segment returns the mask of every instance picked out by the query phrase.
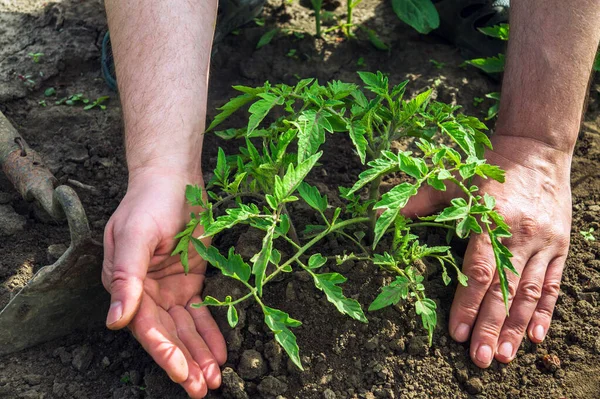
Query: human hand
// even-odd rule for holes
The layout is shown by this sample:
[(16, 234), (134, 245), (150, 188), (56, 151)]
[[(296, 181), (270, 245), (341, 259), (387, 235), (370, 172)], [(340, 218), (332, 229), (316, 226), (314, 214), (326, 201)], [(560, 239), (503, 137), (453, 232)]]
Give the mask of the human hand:
[[(508, 271), (510, 315), (507, 317), (490, 241), (486, 234), (472, 236), (467, 247), (462, 271), (468, 276), (468, 287), (458, 286), (450, 313), (449, 330), (451, 336), (458, 342), (466, 342), (471, 336), (470, 355), (477, 367), (487, 368), (494, 358), (504, 364), (513, 360), (525, 333), (536, 343), (542, 342), (548, 331), (560, 288), (560, 281), (568, 251), (571, 225), (570, 155), (551, 148), (544, 143), (521, 137), (496, 135), (493, 139), (494, 150), (485, 153), (489, 163), (498, 165), (506, 171), (506, 182), (502, 184), (492, 180), (475, 180), (481, 191), (496, 197), (497, 208), (511, 228), (513, 236), (502, 241), (514, 255), (512, 261), (521, 278)], [(407, 217), (422, 216), (430, 214), (446, 206), (452, 198), (460, 196), (458, 190), (436, 191), (428, 187), (422, 190), (408, 203), (403, 212)]]
[(203, 285), (206, 262), (199, 257), (195, 251), (189, 251), (189, 274), (185, 275), (179, 257), (170, 255), (176, 244), (174, 236), (182, 230), (192, 211), (199, 211), (186, 204), (184, 195), (186, 184), (200, 181), (197, 176), (181, 175), (169, 170), (146, 169), (130, 175), (127, 193), (106, 226), (104, 238), (104, 261), (102, 275), (103, 284), (111, 294), (111, 304), (106, 323), (109, 329), (129, 328), (137, 340), (174, 382), (180, 383), (192, 398), (203, 398), (209, 389), (217, 389), (221, 382), (220, 365), (225, 363), (227, 354), (224, 338), (206, 306), (195, 310), (190, 304), (201, 302), (200, 293)]

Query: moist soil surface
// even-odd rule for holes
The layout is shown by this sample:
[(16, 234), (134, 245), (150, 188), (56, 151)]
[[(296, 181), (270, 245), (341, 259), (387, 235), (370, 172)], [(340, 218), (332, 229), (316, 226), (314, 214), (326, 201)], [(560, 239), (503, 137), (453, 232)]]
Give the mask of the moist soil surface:
[[(585, 241), (580, 230), (600, 229), (600, 113), (599, 108), (600, 84), (592, 82), (589, 105), (575, 153), (572, 172), (573, 222), (570, 250), (553, 323), (544, 344), (536, 345), (525, 339), (514, 362), (505, 366), (494, 361), (489, 369), (483, 370), (470, 363), (468, 344), (456, 344), (447, 333), (448, 313), (455, 286), (444, 286), (439, 272), (429, 275), (426, 289), (439, 304), (439, 327), (429, 348), (421, 326), (408, 305), (370, 314), (370, 324), (360, 324), (344, 317), (299, 273), (269, 285), (266, 301), (305, 323), (295, 330), (306, 371), (301, 373), (290, 364), (264, 328), (260, 311), (253, 304), (240, 310), (241, 323), (232, 331), (221, 314), (215, 314), (229, 344), (229, 357), (223, 373), (223, 388), (208, 395), (212, 398), (537, 398), (600, 398), (600, 241)], [(127, 177), (122, 140), (122, 121), (118, 95), (107, 88), (100, 73), (100, 44), (107, 27), (102, 0), (54, 2), (32, 1), (0, 2), (0, 109), (41, 156), (59, 181), (73, 184), (84, 204), (95, 239), (101, 240), (103, 229), (127, 189)], [(355, 12), (355, 20), (375, 30), (391, 47), (391, 51), (378, 51), (366, 40), (346, 40), (333, 34), (326, 43), (309, 35), (281, 35), (259, 50), (254, 49), (261, 35), (277, 25), (313, 32), (312, 12), (301, 4), (270, 0), (265, 11), (266, 25), (248, 24), (219, 44), (213, 57), (209, 101), (209, 119), (215, 115), (215, 109), (233, 95), (232, 84), (259, 85), (265, 82), (294, 84), (301, 77), (357, 81), (356, 70), (380, 70), (388, 74), (391, 82), (410, 80), (408, 95), (432, 86), (436, 99), (464, 106), (465, 113), (484, 117), (491, 100), (475, 105), (487, 93), (498, 90), (497, 82), (462, 64), (460, 51), (436, 36), (420, 36), (397, 20), (387, 1), (364, 0)], [(111, 332), (101, 327), (75, 333), (23, 351), (0, 357), (0, 398), (183, 398), (187, 395), (161, 371), (127, 331)], [(69, 242), (68, 226), (39, 217), (33, 205), (22, 200), (4, 177), (0, 175), (0, 306), (42, 266), (52, 263)], [(337, 135), (330, 138), (324, 153), (339, 154), (325, 160), (309, 180), (334, 198), (338, 185), (348, 185), (362, 169), (347, 139)], [(344, 289), (347, 295), (369, 304), (386, 277), (360, 262), (342, 267), (349, 280)], [(91, 99), (110, 95), (106, 110), (54, 104), (56, 100), (79, 92)], [(203, 161), (206, 172), (214, 167), (218, 146), (233, 146), (207, 134)], [(256, 244), (249, 233), (238, 232), (242, 237), (216, 242), (221, 245), (236, 243), (240, 251), (250, 252)], [(205, 294), (222, 292), (228, 282), (212, 273), (206, 283)], [(560, 367), (550, 367), (542, 361), (547, 354), (560, 360)], [(322, 250), (338, 251), (342, 243), (330, 239)], [(332, 0), (326, 6), (340, 16), (344, 7)], [(46, 97), (44, 91), (53, 86), (57, 94)], [(27, 54), (44, 53), (37, 63)], [(436, 232), (430, 231), (431, 240), (437, 240)], [(430, 59), (443, 64), (438, 69)]]

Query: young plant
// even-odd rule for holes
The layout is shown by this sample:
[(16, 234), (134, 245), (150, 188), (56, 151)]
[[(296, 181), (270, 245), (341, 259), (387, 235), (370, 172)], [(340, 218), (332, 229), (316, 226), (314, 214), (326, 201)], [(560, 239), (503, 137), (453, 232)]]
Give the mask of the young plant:
[(104, 101), (105, 102), (111, 97), (107, 96), (102, 96), (98, 98), (93, 102), (89, 104), (84, 107), (84, 110), (89, 110), (96, 107), (101, 108), (99, 109), (104, 110), (106, 109), (106, 105), (104, 105)]
[(585, 241), (595, 241), (596, 239), (593, 233), (594, 233), (594, 228), (592, 227), (590, 227), (587, 231), (583, 230), (580, 231), (580, 233), (583, 237)]
[(322, 37), (321, 26), (321, 16), (322, 4), (322, 0), (311, 0), (312, 5), (315, 13), (315, 21), (316, 37)]
[[(456, 273), (459, 284), (467, 285), (467, 279), (447, 246), (429, 246), (419, 240), (417, 229), (427, 227), (445, 229), (448, 237), (468, 238), (472, 233), (489, 235), (507, 311), (508, 307), (507, 270), (517, 274), (510, 260), (512, 255), (500, 240), (510, 236), (509, 228), (495, 208), (494, 197), (479, 194), (474, 178), (504, 180), (504, 171), (487, 163), (483, 156), (485, 148), (491, 148), (485, 125), (475, 118), (457, 113), (458, 107), (431, 101), (431, 89), (408, 100), (403, 99), (407, 81), (391, 86), (383, 73), (358, 72), (363, 85), (333, 81), (321, 86), (315, 79), (303, 79), (294, 86), (265, 84), (259, 87), (234, 86), (241, 94), (223, 105), (207, 131), (212, 130), (247, 104), (249, 116), (245, 126), (215, 132), (223, 139), (240, 141), (239, 153), (226, 155), (224, 149), (219, 149), (214, 175), (207, 185), (205, 197), (202, 188), (188, 185), (185, 196), (189, 202), (204, 209), (200, 214), (192, 214), (186, 229), (177, 236), (179, 242), (173, 254), (180, 254), (182, 263), (187, 271), (190, 243), (199, 254), (224, 275), (240, 282), (247, 291), (236, 297), (227, 292), (220, 298), (206, 297), (198, 306), (226, 306), (229, 324), (234, 327), (238, 320), (236, 306), (244, 300), (254, 300), (262, 310), (266, 324), (295, 364), (302, 369), (296, 338), (291, 329), (300, 325), (300, 321), (266, 303), (264, 292), (277, 275), (303, 269), (312, 279), (314, 284), (340, 312), (366, 324), (367, 320), (359, 301), (345, 296), (341, 285), (347, 281), (343, 274), (321, 271), (327, 263), (361, 260), (396, 277), (392, 283), (381, 288), (381, 292), (369, 306), (369, 312), (403, 301), (412, 304), (431, 340), (437, 322), (436, 303), (427, 296), (422, 268), (415, 267), (426, 257), (440, 264), (444, 284), (451, 283), (449, 269)], [(367, 166), (350, 188), (339, 187), (344, 206), (334, 207), (329, 198), (305, 180), (324, 157), (321, 147), (331, 134), (347, 136), (352, 143), (358, 162)], [(249, 259), (244, 259), (231, 248), (224, 254), (214, 246), (205, 246), (201, 240), (229, 231), (237, 225), (247, 225), (262, 232), (262, 248)], [(450, 206), (433, 216), (412, 220), (402, 215), (402, 207), (425, 185), (443, 191), (452, 189), (457, 193)], [(329, 235), (337, 236), (352, 252), (322, 254), (315, 249)], [(312, 209), (317, 223), (300, 224), (296, 211), (300, 206)], [(381, 182), (393, 176), (404, 181), (385, 193), (381, 194)], [(398, 140), (413, 144), (413, 151), (392, 151), (392, 144)], [(206, 229), (200, 237), (193, 237), (193, 231), (199, 223)]]
[(44, 55), (45, 54), (40, 52), (36, 53), (31, 52), (27, 54), (29, 55), (27, 56), (31, 57), (33, 62), (35, 63), (39, 63), (39, 62)]

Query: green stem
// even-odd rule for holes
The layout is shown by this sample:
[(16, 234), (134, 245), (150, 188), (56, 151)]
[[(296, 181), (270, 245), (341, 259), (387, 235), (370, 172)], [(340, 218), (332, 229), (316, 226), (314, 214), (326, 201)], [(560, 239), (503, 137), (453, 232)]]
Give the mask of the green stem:
[(363, 252), (363, 253), (368, 254), (369, 252), (360, 242), (353, 237), (346, 233), (342, 231), (341, 231), (337, 233), (345, 237), (350, 240), (360, 248)]
[(250, 286), (251, 290), (252, 288), (251, 292), (250, 292), (244, 296), (237, 299), (229, 303), (218, 304), (210, 305), (204, 305), (206, 306), (210, 306), (219, 307), (226, 306), (235, 305), (245, 300), (254, 295), (254, 289)]
[(293, 222), (285, 205), (283, 205), (283, 209), (282, 207), (283, 212), (287, 217), (290, 225), (289, 232), (291, 238), (297, 246), (301, 246), (301, 243)]
[(352, 13), (353, 9), (352, 4), (352, 0), (347, 0), (347, 24), (350, 25), (352, 24)]
[(316, 236), (310, 241), (299, 249), (297, 253), (292, 257), (288, 259), (285, 263), (281, 265), (272, 273), (264, 280), (263, 286), (285, 268), (298, 259), (309, 249), (326, 236), (332, 232), (346, 227), (353, 224), (364, 223), (369, 221), (369, 217), (363, 217), (359, 218), (355, 218), (343, 221), (331, 226), (327, 229)]
[(405, 226), (410, 228), (414, 227), (436, 227), (450, 229), (454, 229), (454, 227), (443, 223), (429, 222), (417, 222), (419, 223), (414, 223), (408, 224)]
[[(368, 211), (368, 216), (370, 223), (370, 228), (368, 232), (368, 239), (372, 242), (374, 238), (374, 233), (375, 227), (377, 220), (377, 213), (374, 208), (374, 204), (370, 204)], [(379, 176), (371, 182), (369, 188), (369, 200), (377, 201), (379, 198), (380, 192), (379, 190), (382, 178), (383, 177)]]
[(260, 194), (248, 192), (239, 192), (241, 193), (232, 194), (227, 196), (213, 204), (213, 207), (216, 208), (225, 203), (239, 197), (250, 197), (258, 199), (264, 201), (266, 201), (264, 196)]
[(315, 13), (316, 29), (316, 36), (320, 38), (321, 36), (321, 9), (319, 8), (320, 9), (315, 9)]

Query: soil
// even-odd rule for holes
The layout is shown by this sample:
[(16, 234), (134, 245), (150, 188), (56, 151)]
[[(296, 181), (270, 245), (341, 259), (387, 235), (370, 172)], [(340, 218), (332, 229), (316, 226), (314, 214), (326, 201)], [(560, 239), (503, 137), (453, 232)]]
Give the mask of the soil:
[[(266, 301), (302, 320), (304, 325), (295, 329), (306, 370), (300, 373), (287, 360), (264, 329), (259, 310), (252, 305), (240, 311), (241, 325), (231, 331), (221, 314), (216, 315), (229, 343), (229, 358), (223, 373), (225, 387), (210, 394), (211, 398), (530, 398), (598, 398), (600, 389), (600, 241), (585, 241), (579, 232), (591, 228), (600, 231), (600, 83), (592, 83), (589, 106), (574, 158), (572, 174), (573, 214), (572, 244), (549, 337), (540, 346), (525, 340), (511, 365), (493, 364), (487, 371), (475, 367), (468, 358), (468, 345), (454, 343), (447, 334), (446, 325), (454, 287), (444, 287), (439, 274), (429, 276), (428, 291), (439, 304), (439, 325), (432, 347), (427, 347), (422, 328), (410, 310), (401, 306), (370, 315), (370, 324), (357, 323), (340, 315), (300, 274), (271, 284)], [(75, 187), (83, 201), (95, 237), (100, 240), (105, 224), (125, 193), (127, 175), (122, 144), (122, 123), (118, 96), (107, 88), (100, 75), (99, 46), (107, 26), (102, 1), (67, 0), (49, 3), (34, 0), (18, 2), (0, 2), (0, 108), (61, 181), (75, 180), (94, 189)], [(466, 113), (483, 117), (490, 102), (475, 106), (473, 100), (498, 89), (497, 83), (473, 69), (461, 67), (460, 51), (436, 36), (421, 36), (397, 21), (387, 2), (364, 0), (354, 13), (356, 21), (376, 30), (392, 48), (390, 52), (376, 50), (366, 41), (332, 40), (324, 44), (308, 35), (280, 37), (258, 51), (254, 48), (260, 36), (272, 26), (286, 26), (313, 32), (311, 12), (300, 4), (270, 0), (265, 12), (266, 27), (251, 23), (223, 40), (214, 56), (209, 99), (209, 116), (234, 93), (231, 84), (260, 85), (266, 80), (294, 84), (298, 76), (356, 81), (356, 70), (380, 70), (388, 73), (392, 82), (410, 79), (410, 93), (432, 86), (439, 100), (463, 105)], [(186, 394), (168, 379), (127, 332), (113, 332), (100, 328), (73, 334), (14, 354), (0, 357), (0, 398), (184, 398)], [(54, 261), (61, 244), (69, 245), (67, 226), (39, 219), (33, 206), (20, 199), (5, 178), (0, 176), (0, 306), (40, 268)], [(319, 173), (311, 176), (312, 182), (332, 194), (361, 170), (346, 139), (334, 135), (328, 145), (340, 155), (325, 161)], [(385, 276), (358, 262), (343, 272), (349, 279), (344, 292), (365, 304), (374, 298)], [(105, 95), (111, 96), (107, 109), (84, 111), (82, 106), (54, 105), (55, 97), (44, 97), (44, 90), (54, 86), (58, 98), (79, 92), (92, 99)], [(206, 171), (214, 165), (218, 145), (231, 145), (208, 135), (203, 160)], [(205, 293), (221, 291), (227, 282), (215, 275), (208, 279)], [(344, 13), (339, 1), (327, 3), (338, 15)], [(29, 52), (45, 53), (38, 64), (32, 61)], [(326, 244), (333, 252), (341, 245), (333, 239)], [(252, 240), (244, 235), (239, 247), (252, 245)], [(430, 58), (445, 64), (440, 70), (434, 66)], [(25, 83), (21, 77), (29, 75), (34, 83)], [(295, 57), (286, 56), (295, 48)], [(356, 65), (360, 57), (366, 65)]]

